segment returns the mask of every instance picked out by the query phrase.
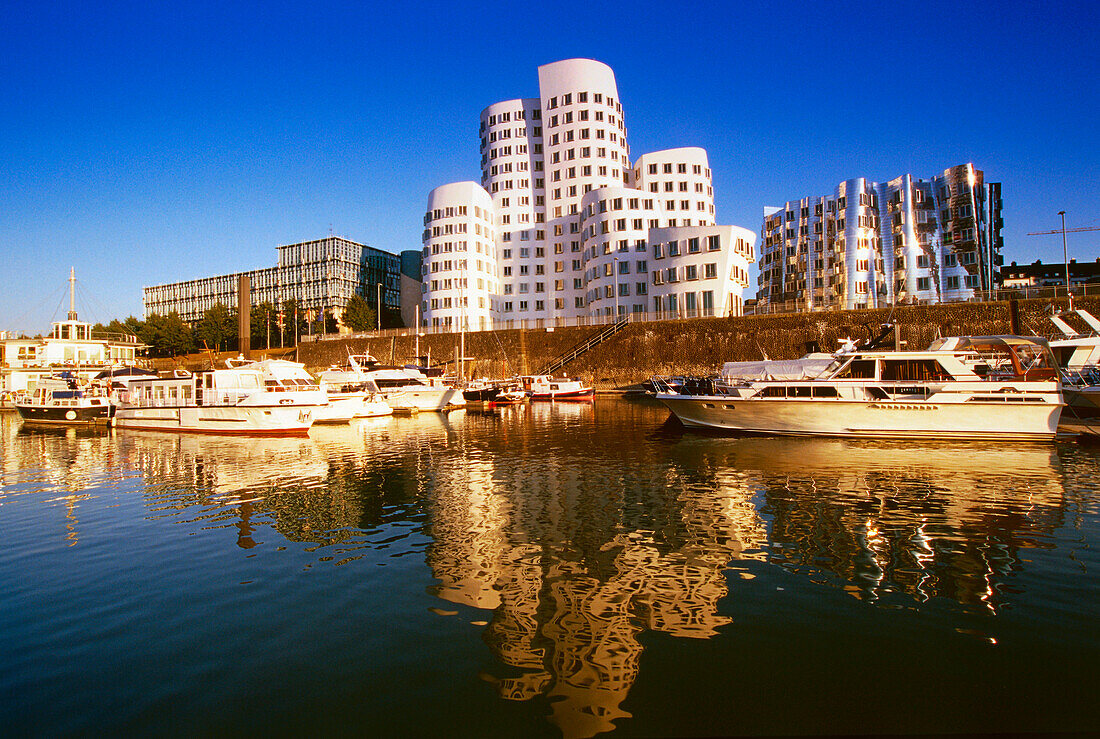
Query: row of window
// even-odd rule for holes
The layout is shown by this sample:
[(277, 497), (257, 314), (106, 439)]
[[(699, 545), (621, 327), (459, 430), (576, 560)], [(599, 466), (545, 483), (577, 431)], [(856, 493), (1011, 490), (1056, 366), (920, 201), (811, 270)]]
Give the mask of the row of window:
[[(674, 165), (670, 162), (660, 164), (651, 162), (647, 167), (647, 174), (652, 175), (659, 174), (658, 168), (665, 174), (672, 174)], [(709, 167), (705, 168), (699, 164), (692, 164), (692, 174), (699, 175), (704, 175), (704, 170), (707, 178), (711, 178), (711, 171)], [(688, 164), (681, 162), (675, 164), (676, 173), (681, 174), (686, 174)], [(641, 178), (642, 172), (640, 168), (635, 171), (636, 177)]]
[(501, 123), (508, 123), (512, 121), (530, 120), (541, 120), (541, 112), (538, 108), (527, 111), (521, 109), (514, 111), (506, 111), (496, 114), (488, 116), (487, 120), (481, 120), (480, 132), (484, 132), (487, 125), (491, 127)]
[[(578, 158), (583, 160), (591, 158), (592, 149), (588, 146), (578, 148), (570, 148), (563, 151), (556, 151), (551, 154), (551, 163), (556, 164), (562, 161), (574, 160)], [(596, 158), (608, 158), (613, 161), (619, 161), (619, 152), (612, 150), (609, 157), (607, 148), (603, 147), (596, 147)], [(623, 158), (625, 160), (625, 154)]]
[[(602, 128), (596, 128), (594, 136), (591, 133), (591, 129), (587, 128), (565, 130), (563, 133), (553, 133), (550, 138), (550, 146), (557, 146), (563, 143), (573, 142), (575, 140), (588, 140), (593, 137), (596, 140), (607, 140), (613, 143), (620, 143), (619, 135), (614, 131), (607, 132)], [(627, 148), (625, 134), (622, 134), (621, 144), (624, 150), (624, 163), (625, 161), (625, 151)]]
[[(562, 96), (561, 100), (562, 107), (568, 106), (574, 103), (581, 104), (589, 102), (589, 92), (585, 91), (574, 93), (567, 93)], [(621, 113), (621, 104), (616, 102), (612, 96), (608, 95), (606, 98), (606, 105)], [(552, 110), (558, 108), (558, 98), (555, 96), (548, 99), (546, 106), (546, 110)], [(598, 104), (605, 104), (605, 96), (601, 93), (592, 93), (592, 102)]]

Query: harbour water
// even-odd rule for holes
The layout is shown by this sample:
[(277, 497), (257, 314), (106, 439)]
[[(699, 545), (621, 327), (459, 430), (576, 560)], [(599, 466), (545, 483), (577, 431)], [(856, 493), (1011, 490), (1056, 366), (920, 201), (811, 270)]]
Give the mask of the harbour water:
[(684, 431), (652, 400), (598, 399), (591, 404), (548, 404), (381, 419), (313, 429), (308, 438), (252, 440), (120, 431), (31, 430), (10, 413), (0, 414), (0, 716), (7, 735), (272, 733), (571, 737), (797, 733), (1080, 731), (1100, 728), (1094, 708), (1100, 660), (1100, 446), (1057, 444), (906, 443), (716, 436)]

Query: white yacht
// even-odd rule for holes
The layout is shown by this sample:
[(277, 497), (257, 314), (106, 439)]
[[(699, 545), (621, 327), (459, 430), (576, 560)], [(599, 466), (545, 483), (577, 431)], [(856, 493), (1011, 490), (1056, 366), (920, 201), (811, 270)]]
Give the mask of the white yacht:
[(675, 392), (660, 378), (654, 378), (659, 398), (685, 426), (764, 434), (907, 438), (1048, 440), (1054, 438), (1063, 404), (1056, 362), (1045, 340), (1012, 336), (952, 337), (937, 340), (925, 351), (846, 350), (825, 361), (819, 355), (786, 362), (766, 362), (756, 378), (746, 377), (746, 363), (728, 363), (717, 378), (688, 380)]
[(333, 367), (320, 373), (319, 378), (323, 384), (334, 386), (352, 385), (368, 381), (373, 382), (391, 409), (414, 409), (422, 411), (440, 411), (466, 404), (461, 391), (439, 378), (429, 378), (416, 367), (384, 367), (370, 354), (349, 355), (347, 363), (344, 367)]
[(126, 389), (117, 391), (114, 424), (120, 428), (181, 432), (252, 435), (306, 434), (312, 424), (316, 410), (325, 404), (320, 389), (290, 392), (284, 387), (267, 386), (264, 371), (249, 365), (194, 373), (178, 372), (172, 377), (132, 377), (127, 380)]

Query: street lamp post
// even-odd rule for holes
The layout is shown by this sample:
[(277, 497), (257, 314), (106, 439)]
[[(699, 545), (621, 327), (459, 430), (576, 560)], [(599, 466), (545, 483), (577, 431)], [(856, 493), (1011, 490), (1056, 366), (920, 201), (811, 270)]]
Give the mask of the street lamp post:
[(1058, 211), (1061, 218), (1061, 227), (1063, 239), (1064, 264), (1065, 268), (1065, 278), (1067, 294), (1068, 298), (1070, 295), (1070, 278), (1068, 252), (1066, 239), (1065, 216), (1065, 211)]
[(376, 283), (376, 307), (377, 329), (380, 333), (381, 330), (381, 295), (382, 283)]
[(615, 320), (618, 320), (619, 308), (618, 283), (617, 277), (618, 273), (618, 257), (613, 258), (613, 275), (615, 298)]

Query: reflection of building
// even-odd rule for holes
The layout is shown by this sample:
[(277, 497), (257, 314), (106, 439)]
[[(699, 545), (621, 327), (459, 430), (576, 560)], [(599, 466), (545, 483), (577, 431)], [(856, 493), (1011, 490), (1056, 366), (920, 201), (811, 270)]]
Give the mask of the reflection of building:
[(810, 196), (767, 211), (763, 222), (757, 310), (879, 307), (907, 301), (940, 302), (970, 299), (995, 284), (1002, 244), (1000, 183), (985, 183), (982, 171), (968, 164), (953, 167), (930, 180), (915, 179), (907, 174), (883, 184), (856, 177), (839, 184), (831, 196)]
[(379, 284), (384, 309), (399, 311), (401, 257), (340, 237), (331, 236), (323, 239), (278, 247), (278, 262), (276, 267), (204, 278), (144, 288), (145, 316), (155, 313), (162, 315), (175, 311), (186, 321), (196, 321), (202, 318), (205, 311), (219, 303), (231, 308), (237, 305), (238, 280), (243, 275), (250, 277), (250, 302), (253, 307), (266, 302), (279, 309), (289, 301), (295, 301), (298, 307), (307, 310), (331, 310), (340, 316), (352, 294), (362, 296), (372, 305), (376, 302)]
[[(708, 637), (729, 620), (719, 613), (719, 601), (727, 595), (726, 569), (732, 559), (758, 556), (765, 531), (746, 490), (737, 479), (714, 472), (703, 475), (670, 472), (667, 479), (620, 479), (610, 472), (602, 484), (594, 473), (571, 462), (550, 461), (536, 469), (499, 469), (476, 457), (464, 457), (433, 465), (429, 564), (440, 583), (435, 594), (450, 601), (494, 610), (483, 638), (510, 672), (494, 680), (502, 697), (521, 701), (545, 694), (553, 704), (551, 720), (568, 737), (585, 737), (613, 729), (615, 720), (629, 715), (620, 708), (636, 678), (642, 648), (637, 635), (644, 628), (687, 637)], [(661, 517), (664, 525), (660, 539), (623, 521), (625, 498), (641, 491), (647, 496), (646, 513)], [(605, 490), (606, 502), (594, 508), (588, 496), (592, 488)], [(523, 436), (507, 443), (521, 448), (531, 442)]]
[(653, 314), (656, 318), (740, 315), (749, 262), (754, 260), (755, 233), (739, 227), (716, 225), (711, 169), (704, 149), (685, 147), (645, 154), (631, 166), (623, 108), (612, 69), (589, 59), (568, 59), (539, 67), (539, 97), (501, 101), (482, 110), (480, 125), (481, 181), (450, 183), (432, 190), (423, 222), (423, 321), (428, 325), (487, 329), (501, 323)]

